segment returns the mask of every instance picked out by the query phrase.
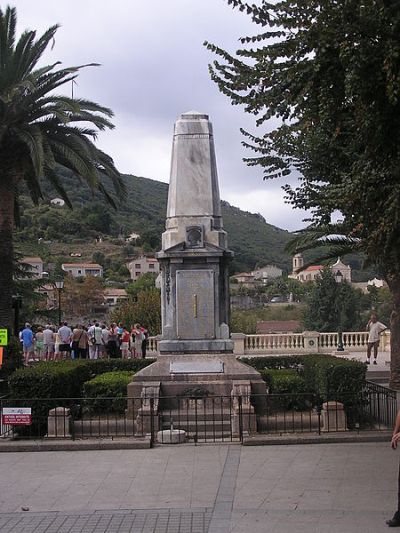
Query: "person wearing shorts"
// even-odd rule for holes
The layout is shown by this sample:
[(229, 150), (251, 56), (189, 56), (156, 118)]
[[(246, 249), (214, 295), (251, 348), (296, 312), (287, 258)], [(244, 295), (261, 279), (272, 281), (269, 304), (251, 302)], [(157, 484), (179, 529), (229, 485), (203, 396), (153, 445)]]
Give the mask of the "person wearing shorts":
[(66, 357), (70, 355), (71, 351), (72, 330), (68, 326), (67, 322), (63, 322), (65, 323), (59, 328), (58, 333), (60, 340), (59, 352), (61, 357)]
[(43, 332), (43, 355), (45, 360), (48, 361), (53, 359), (54, 357), (54, 353), (55, 337), (54, 332), (51, 328), (50, 325), (46, 325), (46, 327), (44, 331)]
[(24, 362), (27, 367), (29, 360), (29, 357), (33, 354), (34, 348), (33, 342), (34, 338), (32, 330), (30, 324), (26, 323), (24, 328), (21, 333), (20, 336), (22, 342), (24, 357)]
[(44, 350), (44, 338), (43, 331), (42, 327), (38, 327), (37, 331), (35, 335), (35, 358), (40, 361), (43, 357)]
[(121, 336), (121, 343), (120, 350), (121, 348), (122, 359), (128, 359), (130, 354), (129, 350), (130, 346), (130, 334), (127, 328), (123, 328), (123, 332)]
[(377, 361), (379, 342), (380, 334), (388, 327), (378, 321), (377, 314), (373, 313), (367, 325), (366, 329), (369, 333), (367, 347), (367, 358), (366, 363), (370, 364), (371, 353), (373, 350), (374, 357), (373, 364), (376, 365)]

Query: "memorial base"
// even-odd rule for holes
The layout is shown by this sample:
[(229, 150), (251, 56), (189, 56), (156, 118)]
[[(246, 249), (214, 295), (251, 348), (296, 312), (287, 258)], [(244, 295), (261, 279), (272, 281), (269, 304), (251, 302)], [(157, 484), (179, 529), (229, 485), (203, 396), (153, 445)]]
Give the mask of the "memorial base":
[(207, 399), (211, 406), (210, 413), (213, 409), (214, 402), (222, 402), (226, 407), (227, 412), (231, 412), (233, 427), (234, 431), (238, 429), (239, 395), (243, 398), (242, 409), (246, 428), (251, 432), (256, 432), (256, 413), (262, 413), (265, 408), (266, 386), (259, 372), (253, 368), (237, 360), (233, 354), (211, 354), (160, 355), (157, 361), (137, 373), (128, 387), (128, 414), (138, 418), (138, 431), (149, 431), (150, 418), (146, 416), (152, 398), (155, 413), (160, 415), (160, 420), (165, 413), (169, 414), (176, 410), (180, 413), (191, 411), (190, 398), (199, 395)]

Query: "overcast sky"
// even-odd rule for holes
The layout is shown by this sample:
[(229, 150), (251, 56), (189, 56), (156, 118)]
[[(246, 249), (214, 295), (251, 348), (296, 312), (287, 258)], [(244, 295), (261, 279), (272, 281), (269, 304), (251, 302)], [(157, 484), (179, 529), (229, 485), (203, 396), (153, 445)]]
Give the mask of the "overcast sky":
[(88, 69), (81, 74), (74, 89), (76, 96), (94, 100), (113, 109), (115, 129), (100, 136), (99, 145), (112, 156), (120, 171), (161, 181), (168, 182), (173, 128), (174, 121), (183, 112), (195, 110), (209, 114), (214, 128), (221, 197), (232, 204), (250, 212), (261, 213), (269, 223), (291, 230), (301, 227), (304, 213), (285, 204), (281, 187), (283, 182), (262, 180), (262, 168), (249, 168), (241, 160), (247, 154), (241, 145), (240, 126), (254, 132), (254, 117), (245, 114), (242, 108), (233, 106), (209, 78), (208, 67), (214, 56), (202, 45), (207, 40), (233, 52), (238, 46), (238, 37), (257, 32), (248, 16), (230, 8), (224, 0), (112, 0), (14, 0), (11, 4), (18, 8), (18, 33), (27, 28), (42, 32), (55, 22), (60, 24), (53, 50), (47, 53), (46, 63), (59, 60), (67, 66), (91, 62), (101, 63), (101, 67)]

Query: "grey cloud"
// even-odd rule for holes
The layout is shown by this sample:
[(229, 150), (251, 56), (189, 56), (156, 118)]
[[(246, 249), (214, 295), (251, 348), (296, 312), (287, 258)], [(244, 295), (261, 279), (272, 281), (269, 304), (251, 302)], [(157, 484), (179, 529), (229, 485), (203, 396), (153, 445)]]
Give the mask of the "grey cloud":
[[(261, 168), (247, 168), (241, 158), (250, 154), (241, 147), (240, 127), (254, 131), (254, 117), (246, 115), (242, 109), (233, 106), (209, 78), (208, 65), (214, 58), (202, 45), (205, 39), (234, 51), (238, 45), (238, 37), (255, 33), (256, 27), (251, 24), (250, 18), (231, 9), (224, 0), (153, 0), (150, 9), (148, 3), (140, 0), (115, 0), (111, 3), (95, 0), (79, 1), (79, 15), (75, 3), (70, 0), (14, 0), (19, 15), (19, 32), (27, 27), (43, 30), (57, 21), (63, 26), (57, 35), (54, 49), (46, 56), (46, 62), (61, 59), (66, 65), (95, 61), (103, 64), (100, 68), (88, 69), (80, 76), (75, 91), (78, 96), (92, 99), (112, 108), (115, 113), (116, 130), (101, 137), (102, 148), (108, 150), (118, 164), (120, 158), (124, 172), (136, 173), (135, 168), (141, 168), (141, 174), (154, 179), (167, 179), (169, 172), (168, 163), (173, 124), (180, 113), (193, 109), (209, 113), (214, 126), (222, 196), (232, 194), (239, 206), (251, 211), (260, 211), (270, 223), (286, 228), (298, 227), (302, 214), (285, 206), (278, 193), (283, 182), (263, 182)], [(257, 191), (255, 199), (248, 195), (249, 206), (242, 203), (242, 198), (252, 190)], [(158, 167), (154, 167), (154, 151), (162, 162)], [(270, 209), (271, 198), (282, 205)], [(153, 147), (151, 142), (152, 134), (158, 147)], [(143, 139), (149, 140), (149, 146), (143, 146)]]

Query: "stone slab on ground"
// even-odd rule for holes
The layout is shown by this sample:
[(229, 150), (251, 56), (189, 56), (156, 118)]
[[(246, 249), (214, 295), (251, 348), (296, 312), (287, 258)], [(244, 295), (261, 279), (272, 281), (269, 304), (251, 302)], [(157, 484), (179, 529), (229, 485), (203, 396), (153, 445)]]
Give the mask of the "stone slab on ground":
[[(148, 450), (108, 450), (69, 452), (18, 453), (0, 454), (0, 531), (24, 533), (90, 533), (111, 532), (162, 533), (380, 533), (388, 530), (384, 520), (391, 516), (397, 502), (397, 474), (399, 454), (390, 449), (389, 442), (355, 443), (281, 446), (199, 445), (164, 446)], [(22, 513), (22, 507), (30, 509)]]
[(0, 439), (0, 452), (31, 452), (35, 451), (39, 452), (64, 451), (107, 450), (132, 449), (146, 449), (150, 448), (150, 437), (137, 438), (103, 439), (99, 438), (91, 439), (80, 439), (76, 440), (64, 439), (42, 439), (22, 440)]
[(332, 432), (319, 435), (317, 434), (273, 434), (257, 434), (250, 436), (243, 437), (243, 446), (286, 445), (317, 444), (352, 443), (383, 442), (391, 441), (392, 431), (364, 431), (359, 433), (351, 432)]

